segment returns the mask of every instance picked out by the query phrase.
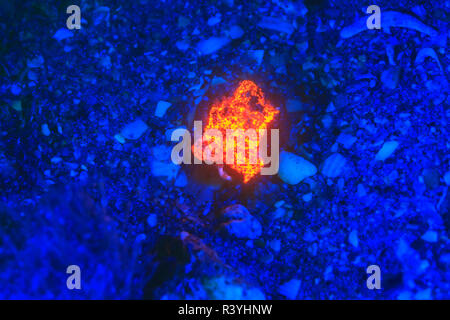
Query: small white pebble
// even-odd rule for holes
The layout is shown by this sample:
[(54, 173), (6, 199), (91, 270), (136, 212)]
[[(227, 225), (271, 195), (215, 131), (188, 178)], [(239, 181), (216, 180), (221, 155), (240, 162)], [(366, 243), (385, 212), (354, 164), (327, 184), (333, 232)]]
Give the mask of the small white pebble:
[(157, 224), (157, 215), (155, 214), (150, 214), (147, 219), (147, 223), (148, 223), (150, 227), (155, 227)]

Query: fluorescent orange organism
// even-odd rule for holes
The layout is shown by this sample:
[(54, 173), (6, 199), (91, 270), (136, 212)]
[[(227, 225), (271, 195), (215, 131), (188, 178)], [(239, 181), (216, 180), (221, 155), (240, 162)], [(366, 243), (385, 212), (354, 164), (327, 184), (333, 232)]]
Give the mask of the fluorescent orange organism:
[[(280, 111), (274, 107), (266, 100), (263, 92), (255, 83), (249, 80), (243, 80), (239, 84), (232, 96), (224, 98), (212, 105), (209, 111), (206, 125), (204, 130), (213, 129), (219, 129), (225, 138), (227, 129), (235, 130), (240, 129), (244, 130), (253, 129), (258, 133), (260, 129), (268, 129)], [(260, 172), (264, 164), (262, 160), (258, 158), (256, 162), (250, 163), (249, 158), (250, 150), (256, 149), (257, 153), (259, 149), (259, 137), (253, 138), (246, 136), (245, 153), (239, 153), (234, 148), (234, 163), (227, 165), (233, 170), (237, 172), (243, 176), (243, 182), (245, 183)], [(203, 145), (211, 143), (214, 138), (203, 134)], [(223, 146), (224, 160), (226, 153), (226, 145)], [(233, 143), (231, 147), (236, 147)]]

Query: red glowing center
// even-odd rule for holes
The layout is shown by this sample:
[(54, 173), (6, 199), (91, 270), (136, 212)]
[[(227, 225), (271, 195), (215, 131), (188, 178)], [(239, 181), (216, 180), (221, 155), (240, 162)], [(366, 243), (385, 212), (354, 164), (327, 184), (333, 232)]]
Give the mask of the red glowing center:
[[(227, 97), (212, 105), (208, 115), (207, 124), (204, 129), (205, 131), (209, 129), (219, 129), (225, 137), (228, 129), (234, 130), (239, 129), (245, 130), (249, 129), (253, 129), (258, 133), (260, 129), (268, 129), (271, 124), (280, 111), (275, 108), (266, 100), (262, 91), (254, 82), (247, 80), (239, 82), (239, 85), (231, 97)], [(258, 158), (257, 163), (249, 163), (249, 151), (255, 148), (258, 152), (260, 143), (257, 135), (256, 139), (245, 136), (245, 154), (239, 153), (234, 148), (234, 163), (228, 165), (231, 169), (242, 175), (244, 184), (260, 172), (264, 164), (262, 160)], [(203, 135), (203, 144), (209, 144), (212, 140), (211, 136)], [(227, 150), (226, 145), (223, 146), (224, 158)], [(231, 147), (235, 148), (233, 143)]]

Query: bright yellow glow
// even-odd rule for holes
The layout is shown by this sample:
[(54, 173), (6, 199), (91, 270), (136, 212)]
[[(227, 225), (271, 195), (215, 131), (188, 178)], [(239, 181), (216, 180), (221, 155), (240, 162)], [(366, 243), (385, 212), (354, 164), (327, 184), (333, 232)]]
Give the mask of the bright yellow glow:
[[(226, 151), (225, 138), (227, 129), (240, 129), (245, 130), (250, 129), (254, 129), (258, 135), (259, 129), (268, 129), (271, 124), (280, 111), (275, 108), (266, 100), (263, 92), (255, 83), (249, 80), (242, 80), (239, 85), (231, 97), (224, 98), (220, 101), (212, 105), (208, 115), (207, 123), (204, 130), (213, 129), (217, 129), (221, 131), (224, 138), (223, 159), (226, 159)], [(257, 135), (255, 139), (250, 139), (246, 136), (245, 154), (239, 153), (234, 149), (235, 160), (233, 164), (228, 164), (230, 168), (241, 174), (245, 183), (260, 172), (264, 164), (259, 157), (256, 164), (249, 163), (249, 150), (255, 150), (259, 155), (259, 139)], [(212, 142), (214, 138), (203, 134), (203, 145), (207, 145)], [(238, 164), (238, 158), (242, 164)]]

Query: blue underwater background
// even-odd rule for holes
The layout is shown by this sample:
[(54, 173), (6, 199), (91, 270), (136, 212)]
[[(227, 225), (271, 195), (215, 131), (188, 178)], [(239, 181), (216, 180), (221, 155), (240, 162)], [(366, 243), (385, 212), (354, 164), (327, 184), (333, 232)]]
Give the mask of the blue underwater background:
[[(0, 0), (0, 299), (450, 299), (449, 85), (449, 53), (447, 48), (450, 1), (391, 1), (363, 2), (351, 0), (179, 1), (146, 0), (24, 1)], [(244, 79), (253, 80), (280, 111), (281, 159), (279, 175), (254, 177), (248, 184), (220, 179), (215, 166), (174, 165), (170, 160), (172, 130), (182, 127), (191, 129), (193, 120), (202, 118), (212, 102), (229, 93)], [(381, 8), (381, 30), (366, 28), (367, 7), (374, 3)], [(68, 265), (81, 267), (81, 289), (69, 290), (66, 285)], [(67, 29), (67, 7), (74, 4), (81, 8), (81, 29)], [(382, 289), (367, 289), (369, 265), (379, 265)]]

